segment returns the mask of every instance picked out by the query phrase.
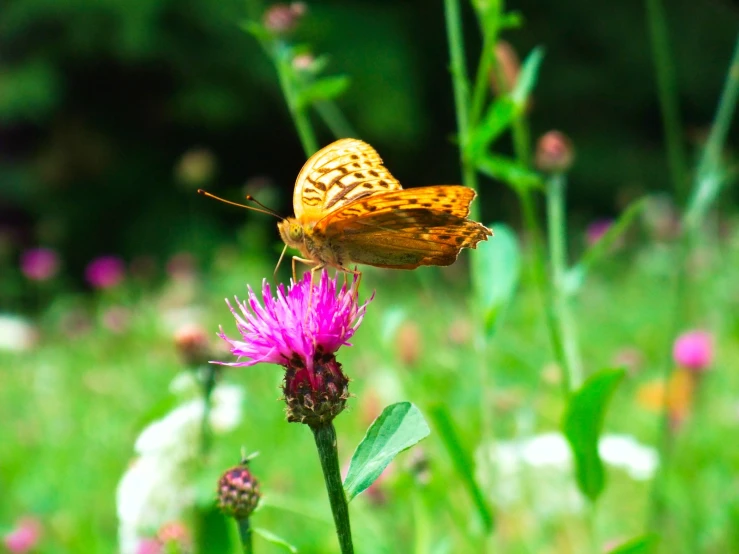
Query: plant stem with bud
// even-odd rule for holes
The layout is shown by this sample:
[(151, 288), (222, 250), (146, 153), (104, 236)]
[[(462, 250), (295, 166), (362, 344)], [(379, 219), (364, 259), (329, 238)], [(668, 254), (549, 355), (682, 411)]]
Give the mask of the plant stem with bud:
[(243, 554), (252, 554), (253, 550), (252, 532), (250, 522), (250, 518), (246, 517), (247, 518), (237, 519), (237, 523)]
[(348, 508), (348, 504), (342, 482), (338, 456), (336, 434), (333, 424), (329, 423), (311, 426), (316, 444), (327, 490), (342, 554), (353, 554), (353, 548)]

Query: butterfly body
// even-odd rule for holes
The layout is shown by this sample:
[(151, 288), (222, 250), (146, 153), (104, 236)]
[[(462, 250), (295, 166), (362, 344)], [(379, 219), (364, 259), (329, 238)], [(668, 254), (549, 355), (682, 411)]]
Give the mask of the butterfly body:
[(423, 265), (449, 265), (455, 261), (462, 247), (475, 248), (478, 242), (493, 234), (481, 224), (467, 219), (470, 204), (475, 196), (474, 190), (464, 186), (444, 185), (404, 189), (382, 164), (381, 158), (370, 145), (355, 139), (341, 139), (317, 152), (306, 162), (297, 179), (294, 196), (295, 217), (284, 220), (277, 225), (283, 241), (301, 253), (299, 260), (313, 265), (317, 268), (327, 266), (350, 272), (355, 264), (397, 269), (413, 269)]

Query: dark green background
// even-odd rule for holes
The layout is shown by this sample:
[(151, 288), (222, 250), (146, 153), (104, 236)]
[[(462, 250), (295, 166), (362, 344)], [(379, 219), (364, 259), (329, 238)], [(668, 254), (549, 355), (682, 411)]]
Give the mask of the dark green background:
[[(244, 182), (256, 176), (270, 177), (280, 194), (268, 196), (278, 211), (289, 215), (292, 184), (305, 158), (281, 96), (274, 71), (254, 39), (236, 26), (248, 13), (243, 1), (5, 0), (0, 9), (0, 266), (14, 265), (20, 249), (41, 244), (61, 249), (67, 270), (74, 276), (91, 257), (105, 253), (166, 255), (186, 248), (207, 259), (207, 251), (233, 238), (238, 223), (255, 216), (207, 200), (176, 184), (173, 169), (185, 150), (200, 146), (213, 151), (219, 167), (209, 189), (233, 199), (242, 198)], [(530, 113), (533, 136), (554, 127), (573, 138), (579, 156), (571, 176), (570, 201), (575, 222), (616, 214), (625, 201), (646, 191), (669, 188), (643, 2), (529, 1), (510, 3), (525, 16), (523, 29), (505, 35), (522, 56), (539, 44), (547, 51)], [(377, 148), (391, 170), (407, 186), (460, 181), (454, 139), (455, 125), (442, 2), (415, 1), (313, 2), (294, 40), (311, 44), (313, 53), (330, 55), (329, 74), (348, 73), (353, 85), (338, 102), (359, 135)], [(739, 9), (731, 2), (666, 1), (688, 147), (694, 156), (713, 114), (739, 23)], [(519, 210), (503, 184), (483, 181), (481, 196), (485, 221), (501, 219), (516, 223)], [(472, 68), (480, 47), (472, 11), (466, 6), (467, 51)], [(319, 124), (322, 144), (334, 138)]]

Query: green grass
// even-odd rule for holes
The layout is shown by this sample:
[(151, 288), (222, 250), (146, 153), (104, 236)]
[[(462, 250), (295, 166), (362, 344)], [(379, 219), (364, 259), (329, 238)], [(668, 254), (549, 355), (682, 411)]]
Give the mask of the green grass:
[[(168, 385), (181, 368), (170, 333), (162, 323), (162, 298), (173, 296), (170, 288), (127, 294), (133, 317), (126, 331), (118, 335), (95, 323), (87, 333), (70, 340), (58, 328), (60, 305), (68, 303), (62, 294), (40, 315), (41, 335), (37, 348), (21, 354), (0, 353), (0, 478), (2, 482), (0, 521), (5, 527), (24, 514), (36, 514), (44, 523), (44, 537), (38, 552), (116, 552), (115, 488), (132, 457), (134, 440), (144, 426), (172, 406)], [(446, 405), (469, 454), (493, 437), (482, 435), (478, 361), (471, 334), (461, 343), (451, 339), (452, 327), (475, 327), (468, 310), (467, 279), (463, 261), (447, 270), (421, 269), (414, 273), (366, 270), (362, 294), (377, 293), (352, 348), (342, 348), (338, 356), (351, 380), (349, 409), (336, 419), (340, 459), (346, 464), (368, 425), (386, 403), (410, 399), (427, 415), (433, 406)], [(703, 384), (696, 410), (675, 436), (668, 486), (668, 517), (662, 542), (663, 552), (726, 552), (737, 547), (736, 527), (739, 523), (735, 468), (739, 466), (739, 452), (734, 448), (739, 380), (734, 361), (739, 354), (738, 282), (739, 262), (734, 238), (722, 246), (725, 256), (711, 271), (695, 274), (694, 321), (717, 331), (718, 359)], [(659, 245), (644, 243), (615, 254), (590, 276), (575, 306), (587, 372), (611, 366), (618, 351), (629, 346), (643, 353), (642, 369), (626, 378), (608, 412), (606, 430), (632, 434), (646, 444), (658, 444), (659, 418), (635, 403), (638, 386), (661, 375), (671, 303), (669, 258), (658, 258)], [(265, 506), (252, 518), (255, 525), (275, 532), (308, 553), (337, 551), (331, 516), (311, 433), (300, 425), (285, 423), (279, 388), (281, 369), (275, 366), (227, 369), (223, 380), (245, 388), (244, 419), (235, 432), (217, 438), (210, 470), (214, 477), (238, 461), (241, 447), (261, 453), (251, 466), (262, 485)], [(362, 494), (350, 507), (357, 552), (424, 551), (423, 544), (434, 545), (433, 552), (477, 552), (482, 544), (474, 508), (433, 425), (431, 436), (419, 445), (429, 463), (430, 482), (420, 486), (408, 469), (415, 450), (402, 454), (381, 486), (381, 502)], [(524, 280), (498, 334), (489, 342), (486, 366), (489, 405), (485, 406), (496, 439), (557, 429), (563, 410), (560, 386), (545, 377), (552, 358), (540, 315), (540, 304), (524, 270)], [(501, 552), (585, 552), (589, 543), (586, 515), (542, 516), (524, 501), (504, 510), (495, 510), (496, 532), (486, 545)], [(608, 485), (594, 518), (598, 542), (629, 539), (645, 531), (650, 503), (650, 483), (634, 482), (619, 470), (608, 469)], [(244, 293), (244, 283), (255, 285), (272, 272), (264, 264), (243, 265), (232, 271), (215, 270), (197, 283), (187, 304), (202, 306), (203, 324), (215, 332), (219, 323), (233, 333), (231, 316), (220, 298)], [(409, 367), (399, 360), (398, 325), (418, 328), (418, 360)], [(98, 297), (88, 309), (99, 314), (112, 299)], [(281, 551), (257, 537), (256, 552)]]

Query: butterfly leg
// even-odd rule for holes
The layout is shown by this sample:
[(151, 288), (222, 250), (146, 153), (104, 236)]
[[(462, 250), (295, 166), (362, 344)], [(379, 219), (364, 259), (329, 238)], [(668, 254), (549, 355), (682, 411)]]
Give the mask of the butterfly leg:
[(304, 264), (312, 266), (318, 266), (323, 267), (323, 264), (319, 264), (319, 262), (310, 259), (302, 258), (298, 256), (292, 256), (292, 269), (293, 283), (297, 283), (296, 270), (296, 262), (304, 263)]

